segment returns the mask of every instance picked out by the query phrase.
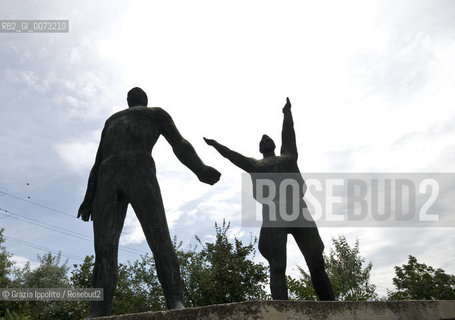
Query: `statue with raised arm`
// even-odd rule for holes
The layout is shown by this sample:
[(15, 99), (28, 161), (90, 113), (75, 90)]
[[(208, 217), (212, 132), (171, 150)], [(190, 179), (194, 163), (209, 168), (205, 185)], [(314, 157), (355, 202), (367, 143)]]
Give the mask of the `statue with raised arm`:
[[(313, 286), (320, 300), (335, 300), (331, 284), (326, 272), (322, 253), (324, 248), (323, 243), (319, 235), (317, 227), (314, 221), (306, 216), (304, 223), (294, 223), (284, 224), (274, 223), (272, 219), (264, 220), (270, 214), (268, 206), (263, 204), (263, 220), (258, 245), (260, 253), (269, 261), (270, 271), (270, 285), (273, 300), (288, 300), (288, 291), (285, 274), (286, 266), (286, 249), (287, 235), (292, 234), (308, 265)], [(268, 175), (275, 184), (292, 176), (301, 191), (298, 199), (290, 199), (287, 193), (283, 199), (276, 200), (275, 209), (286, 202), (283, 206), (287, 207), (297, 200), (299, 211), (299, 219), (305, 216), (303, 212), (307, 207), (303, 199), (304, 182), (296, 162), (298, 157), (294, 127), (289, 97), (283, 109), (284, 117), (282, 131), (282, 145), (280, 155), (275, 155), (275, 143), (269, 136), (263, 135), (259, 145), (259, 151), (263, 154), (263, 159), (248, 158), (230, 149), (214, 140), (204, 138), (205, 142), (214, 147), (220, 154), (251, 175), (253, 182), (253, 196), (259, 201), (256, 194), (257, 190), (255, 180)]]
[(127, 99), (129, 108), (114, 114), (106, 121), (102, 134), (94, 165), (90, 173), (86, 194), (77, 214), (85, 221), (93, 220), (95, 251), (95, 262), (93, 280), (93, 288), (104, 288), (104, 301), (92, 301), (90, 317), (109, 315), (118, 275), (118, 252), (119, 240), (126, 214), (128, 204), (131, 204), (139, 220), (155, 259), (157, 273), (169, 309), (180, 309), (185, 307), (178, 262), (170, 236), (156, 173), (155, 163), (151, 155), (152, 150), (160, 135), (163, 135), (172, 147), (175, 154), (182, 163), (195, 173), (200, 181), (212, 185), (219, 180), (220, 174), (217, 170), (203, 163), (190, 143), (181, 136), (169, 114), (161, 108), (149, 108), (147, 96), (142, 89), (135, 87), (128, 92)]

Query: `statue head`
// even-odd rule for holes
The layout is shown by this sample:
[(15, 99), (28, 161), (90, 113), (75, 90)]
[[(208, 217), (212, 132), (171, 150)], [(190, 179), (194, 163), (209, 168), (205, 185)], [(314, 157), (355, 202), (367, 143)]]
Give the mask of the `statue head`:
[(148, 102), (148, 99), (146, 94), (142, 89), (138, 87), (134, 87), (128, 92), (127, 97), (128, 106), (130, 107), (141, 106), (147, 106)]
[(267, 155), (274, 154), (275, 147), (276, 147), (274, 142), (269, 136), (264, 134), (260, 142), (259, 147), (260, 152), (264, 155)]

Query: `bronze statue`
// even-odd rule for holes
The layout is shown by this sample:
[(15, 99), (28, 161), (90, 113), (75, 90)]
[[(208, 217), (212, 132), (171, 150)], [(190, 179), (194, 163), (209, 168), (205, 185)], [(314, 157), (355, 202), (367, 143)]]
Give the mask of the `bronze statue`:
[(219, 180), (220, 174), (217, 170), (203, 163), (190, 143), (181, 136), (169, 114), (161, 108), (147, 108), (148, 101), (146, 93), (137, 87), (130, 90), (127, 95), (128, 109), (115, 113), (106, 121), (102, 134), (94, 165), (90, 173), (86, 194), (77, 214), (85, 221), (93, 220), (96, 259), (94, 269), (93, 288), (104, 288), (104, 301), (94, 301), (91, 306), (90, 317), (109, 315), (118, 275), (118, 250), (119, 240), (127, 210), (127, 204), (131, 204), (140, 222), (155, 259), (158, 277), (163, 289), (169, 310), (184, 308), (184, 300), (177, 257), (170, 237), (156, 172), (155, 164), (151, 155), (152, 149), (160, 135), (163, 135), (172, 147), (175, 154), (180, 161), (196, 174), (200, 181), (212, 185)]
[[(313, 286), (320, 300), (335, 300), (331, 284), (326, 272), (322, 253), (324, 246), (319, 234), (315, 222), (311, 219), (305, 221), (305, 227), (300, 224), (292, 226), (274, 225), (273, 221), (263, 219), (258, 246), (261, 253), (268, 261), (270, 266), (270, 283), (272, 298), (276, 300), (288, 300), (288, 293), (285, 274), (286, 264), (286, 249), (287, 235), (292, 234), (306, 261), (310, 271)], [(205, 142), (214, 147), (220, 154), (251, 175), (254, 187), (255, 179), (263, 174), (270, 174), (275, 183), (283, 179), (275, 177), (286, 177), (293, 176), (300, 187), (302, 197), (291, 201), (299, 201), (299, 211), (307, 207), (303, 199), (304, 182), (297, 165), (297, 157), (298, 157), (294, 127), (289, 97), (283, 109), (284, 117), (282, 131), (282, 144), (280, 156), (275, 155), (275, 143), (269, 136), (263, 135), (258, 147), (264, 158), (260, 160), (246, 157), (211, 139), (204, 138)], [(267, 206), (263, 205), (263, 218), (269, 214)], [(287, 194), (285, 198), (277, 201), (287, 201), (286, 206), (290, 202)], [(300, 217), (304, 217), (301, 212)]]

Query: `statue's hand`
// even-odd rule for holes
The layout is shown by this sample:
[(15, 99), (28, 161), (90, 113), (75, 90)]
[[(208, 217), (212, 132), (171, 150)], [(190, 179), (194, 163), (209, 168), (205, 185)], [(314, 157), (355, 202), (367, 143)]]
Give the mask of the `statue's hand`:
[(81, 205), (78, 211), (78, 215), (77, 218), (82, 217), (80, 218), (84, 221), (89, 221), (92, 211), (92, 204), (85, 201), (81, 204)]
[(219, 181), (221, 174), (221, 173), (214, 168), (209, 166), (205, 166), (202, 173), (199, 175), (198, 176), (199, 180), (204, 183), (206, 183), (212, 185)]
[(283, 112), (284, 113), (288, 111), (290, 111), (291, 107), (291, 104), (289, 99), (288, 96), (286, 99), (286, 103), (282, 110)]
[(204, 137), (204, 140), (208, 145), (213, 146), (217, 143), (216, 141), (212, 139), (208, 139)]

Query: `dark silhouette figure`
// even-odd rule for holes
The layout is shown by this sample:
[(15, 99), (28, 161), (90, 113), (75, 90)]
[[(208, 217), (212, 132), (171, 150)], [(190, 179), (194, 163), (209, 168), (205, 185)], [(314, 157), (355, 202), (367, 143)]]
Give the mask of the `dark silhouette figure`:
[(191, 144), (181, 136), (169, 114), (161, 108), (147, 108), (147, 94), (141, 89), (136, 87), (128, 92), (127, 100), (129, 108), (114, 114), (106, 121), (102, 134), (94, 165), (90, 173), (86, 194), (77, 214), (85, 221), (93, 220), (95, 248), (95, 259), (93, 288), (104, 288), (104, 301), (92, 302), (90, 317), (109, 315), (111, 309), (113, 294), (116, 287), (118, 275), (118, 250), (119, 240), (127, 210), (127, 204), (131, 204), (140, 222), (155, 259), (158, 277), (163, 289), (169, 310), (185, 308), (178, 261), (170, 237), (156, 172), (155, 164), (151, 154), (152, 149), (160, 135), (163, 135), (172, 147), (175, 154), (180, 161), (196, 174), (200, 181), (212, 185), (219, 180), (220, 174), (217, 170), (204, 164), (198, 156)]
[[(270, 267), (270, 283), (272, 298), (276, 300), (288, 300), (288, 293), (285, 274), (286, 264), (286, 245), (288, 233), (293, 235), (306, 261), (309, 268), (313, 285), (320, 300), (335, 300), (330, 281), (326, 273), (322, 254), (324, 247), (314, 220), (306, 220), (305, 225), (291, 226), (274, 225), (269, 219), (266, 223), (263, 219), (263, 224), (261, 228), (259, 242), (259, 251), (268, 260)], [(295, 177), (300, 187), (302, 197), (295, 201), (300, 201), (300, 210), (307, 207), (303, 199), (304, 182), (297, 165), (297, 148), (290, 102), (288, 97), (283, 110), (284, 116), (282, 132), (282, 140), (281, 155), (275, 155), (275, 144), (269, 136), (263, 135), (259, 145), (260, 151), (263, 155), (263, 159), (259, 160), (246, 157), (220, 144), (214, 140), (204, 138), (205, 142), (214, 147), (220, 154), (228, 159), (234, 164), (249, 173), (253, 180), (253, 186), (258, 175), (269, 174), (276, 184), (277, 176), (286, 175)], [(268, 206), (263, 205), (263, 218), (268, 214)], [(286, 195), (287, 199), (278, 201), (289, 201)]]

